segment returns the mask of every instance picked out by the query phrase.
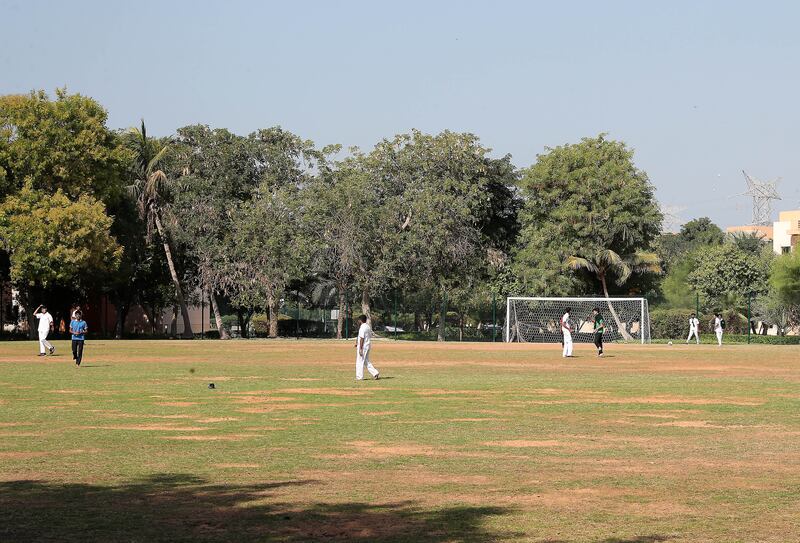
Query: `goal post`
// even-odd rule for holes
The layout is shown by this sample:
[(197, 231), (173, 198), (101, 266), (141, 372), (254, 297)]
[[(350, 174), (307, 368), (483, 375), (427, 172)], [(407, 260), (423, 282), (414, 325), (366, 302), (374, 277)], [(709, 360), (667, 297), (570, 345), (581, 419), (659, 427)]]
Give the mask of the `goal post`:
[(574, 331), (572, 335), (575, 342), (593, 342), (592, 310), (596, 307), (600, 309), (605, 321), (605, 340), (610, 341), (619, 340), (639, 342), (643, 344), (650, 342), (650, 319), (647, 299), (639, 297), (621, 297), (607, 298), (585, 297), (507, 297), (505, 340), (509, 342), (524, 342), (557, 343), (562, 341), (560, 320), (566, 309), (570, 308)]

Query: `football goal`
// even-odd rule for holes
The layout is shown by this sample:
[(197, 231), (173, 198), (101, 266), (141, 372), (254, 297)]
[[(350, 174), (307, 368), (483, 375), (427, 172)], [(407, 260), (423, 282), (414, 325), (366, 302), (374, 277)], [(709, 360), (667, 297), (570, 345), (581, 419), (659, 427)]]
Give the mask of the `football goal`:
[(562, 341), (560, 326), (560, 320), (566, 309), (571, 307), (571, 319), (573, 323), (573, 342), (591, 342), (593, 338), (593, 324), (592, 311), (595, 307), (599, 308), (604, 319), (606, 331), (604, 336), (606, 341), (622, 340), (650, 343), (650, 322), (648, 304), (646, 298), (637, 298), (535, 297), (509, 297), (507, 301), (505, 338), (507, 342), (524, 342), (557, 343)]

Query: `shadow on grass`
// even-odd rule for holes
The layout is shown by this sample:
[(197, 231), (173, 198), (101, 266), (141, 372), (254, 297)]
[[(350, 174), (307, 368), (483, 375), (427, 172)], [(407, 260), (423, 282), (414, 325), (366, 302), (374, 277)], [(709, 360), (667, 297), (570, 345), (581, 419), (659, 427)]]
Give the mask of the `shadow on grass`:
[[(316, 484), (314, 480), (294, 480), (246, 485), (216, 485), (190, 475), (164, 474), (136, 482), (114, 486), (83, 484), (62, 484), (28, 480), (0, 482), (0, 541), (95, 541), (156, 542), (160, 541), (247, 542), (270, 542), (343, 541), (390, 543), (398, 542), (441, 543), (455, 541), (482, 543), (514, 539), (514, 535), (496, 533), (486, 530), (483, 520), (487, 517), (507, 513), (507, 509), (492, 507), (456, 507), (428, 510), (413, 502), (372, 504), (364, 503), (307, 503), (300, 500), (293, 502), (285, 498), (288, 490)], [(275, 501), (274, 494), (280, 488), (281, 501)]]
[[(673, 536), (663, 535), (647, 535), (645, 536), (639, 536), (616, 538), (616, 537), (598, 540), (594, 543), (657, 543), (666, 542), (674, 538)], [(555, 540), (548, 539), (537, 542), (540, 543), (571, 543), (570, 541), (561, 539)]]

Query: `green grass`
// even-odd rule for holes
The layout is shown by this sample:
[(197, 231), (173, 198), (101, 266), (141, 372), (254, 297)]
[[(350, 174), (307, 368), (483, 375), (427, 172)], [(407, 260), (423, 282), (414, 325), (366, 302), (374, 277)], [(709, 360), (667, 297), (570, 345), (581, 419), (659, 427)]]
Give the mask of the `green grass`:
[(57, 343), (57, 356), (37, 359), (35, 342), (0, 343), (0, 541), (318, 541), (435, 542), (470, 541), (604, 542), (797, 541), (800, 534), (800, 347), (788, 346), (609, 345), (607, 358), (597, 360), (588, 346), (579, 346), (576, 358), (565, 362), (556, 346), (376, 341), (373, 357), (385, 380), (355, 382), (352, 341), (88, 341), (83, 368), (74, 368), (64, 342)]

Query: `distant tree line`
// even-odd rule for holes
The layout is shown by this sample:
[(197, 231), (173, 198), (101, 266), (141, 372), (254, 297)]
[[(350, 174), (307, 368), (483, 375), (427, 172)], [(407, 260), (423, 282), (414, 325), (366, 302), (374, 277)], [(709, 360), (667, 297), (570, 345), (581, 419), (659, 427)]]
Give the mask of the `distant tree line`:
[[(227, 338), (224, 312), (234, 313), (242, 330), (255, 312), (266, 315), (269, 336), (278, 336), (278, 320), (288, 291), (301, 292), (309, 304), (341, 308), (352, 303), (369, 317), (375, 300), (398, 290), (438, 306), (438, 337), (444, 337), (446, 303), (469, 309), (506, 295), (644, 295), (669, 307), (692, 307), (700, 296), (706, 305), (723, 303), (740, 310), (746, 293), (757, 297), (763, 314), (786, 314), (786, 327), (797, 321), (799, 267), (795, 257), (774, 258), (760, 239), (728, 239), (706, 218), (687, 223), (678, 235), (661, 233), (662, 215), (647, 175), (635, 165), (631, 148), (600, 135), (544, 151), (530, 168), (515, 169), (508, 154), (498, 158), (474, 134), (446, 131), (433, 135), (415, 131), (381, 140), (370, 150), (317, 145), (277, 126), (242, 135), (200, 124), (178, 128), (170, 138), (149, 136), (144, 122), (128, 131), (109, 130), (106, 110), (92, 98), (57, 90), (53, 100), (41, 91), (0, 97), (0, 273), (17, 288), (28, 318), (41, 299), (65, 315), (70, 302), (100, 292), (118, 308), (114, 335), (122, 338), (129, 309), (141, 305), (155, 323), (165, 308), (173, 307), (183, 320), (185, 337), (193, 336), (187, 308), (200, 296), (209, 301), (221, 338)], [(338, 335), (342, 336), (344, 313), (339, 312)]]

